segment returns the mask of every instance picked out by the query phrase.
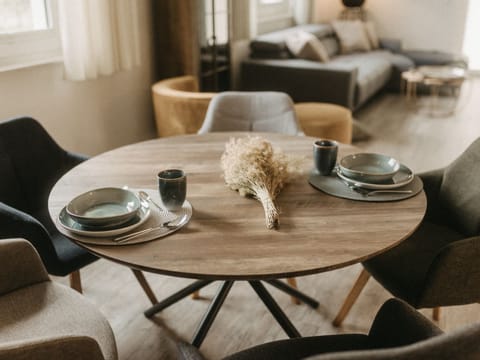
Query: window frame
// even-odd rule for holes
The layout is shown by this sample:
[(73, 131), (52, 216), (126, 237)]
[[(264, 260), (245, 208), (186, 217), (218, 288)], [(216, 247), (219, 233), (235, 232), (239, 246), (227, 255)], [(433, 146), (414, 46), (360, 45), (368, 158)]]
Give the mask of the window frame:
[(6, 71), (43, 64), (62, 61), (62, 55), (58, 17), (58, 10), (56, 0), (46, 0), (50, 29), (16, 32), (14, 33), (0, 34), (0, 71)]

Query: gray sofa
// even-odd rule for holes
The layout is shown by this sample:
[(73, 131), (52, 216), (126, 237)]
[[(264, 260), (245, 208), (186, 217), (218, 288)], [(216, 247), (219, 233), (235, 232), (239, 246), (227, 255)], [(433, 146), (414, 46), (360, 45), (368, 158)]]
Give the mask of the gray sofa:
[[(403, 51), (400, 40), (380, 39), (380, 48), (372, 51), (341, 55), (338, 40), (331, 25), (327, 24), (308, 24), (294, 27), (261, 35), (251, 41), (250, 46), (251, 51), (250, 57), (241, 63), (241, 90), (250, 91), (282, 91), (288, 93), (295, 102), (327, 102), (341, 105), (353, 110), (357, 109), (379, 91), (386, 88), (398, 91), (402, 72), (419, 65), (432, 64), (440, 65), (453, 63), (457, 61), (464, 65), (464, 61), (446, 53), (430, 51)], [(288, 35), (298, 30), (302, 30), (314, 34), (323, 44), (327, 50), (331, 60), (325, 63), (295, 58), (288, 50), (285, 43), (285, 39)]]

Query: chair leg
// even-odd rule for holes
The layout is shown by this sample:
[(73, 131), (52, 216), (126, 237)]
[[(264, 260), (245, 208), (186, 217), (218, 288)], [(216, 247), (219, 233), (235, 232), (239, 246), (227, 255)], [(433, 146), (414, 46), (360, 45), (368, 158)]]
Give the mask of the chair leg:
[(433, 309), (433, 320), (438, 322), (440, 319), (440, 317), (441, 307), (436, 307), (434, 308)]
[(78, 270), (69, 274), (70, 287), (80, 293), (82, 293), (82, 286), (81, 282), (80, 271)]
[(195, 292), (191, 294), (191, 298), (195, 300), (201, 299), (200, 298), (200, 291), (199, 290), (195, 291)]
[(132, 271), (140, 285), (149, 299), (152, 304), (153, 305), (157, 303), (158, 303), (158, 301), (156, 297), (146, 279), (144, 275), (141, 271), (134, 269), (132, 269)]
[[(296, 289), (298, 289), (297, 285), (296, 278), (287, 278), (287, 283), (292, 287)], [(301, 303), (301, 301), (297, 298), (293, 296), (291, 298), (292, 303), (298, 305), (302, 304)]]
[(367, 282), (371, 275), (363, 268), (354, 285), (350, 291), (342, 306), (337, 315), (333, 321), (333, 325), (337, 327), (341, 325), (348, 314), (351, 308), (357, 299)]

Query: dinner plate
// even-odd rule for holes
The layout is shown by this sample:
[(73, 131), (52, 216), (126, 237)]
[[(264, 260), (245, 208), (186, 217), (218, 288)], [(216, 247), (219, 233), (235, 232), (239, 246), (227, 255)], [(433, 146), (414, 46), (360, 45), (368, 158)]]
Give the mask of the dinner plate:
[(97, 226), (85, 226), (75, 221), (67, 212), (65, 206), (61, 211), (59, 215), (59, 222), (64, 228), (75, 234), (93, 237), (109, 237), (122, 234), (134, 229), (144, 223), (148, 218), (150, 214), (150, 209), (148, 205), (146, 206), (142, 205), (133, 219), (119, 226), (105, 226), (101, 227)]
[(400, 168), (396, 174), (389, 180), (382, 183), (370, 183), (363, 181), (352, 179), (346, 176), (339, 171), (336, 171), (338, 177), (346, 182), (351, 185), (368, 189), (393, 189), (401, 187), (406, 185), (410, 183), (414, 179), (414, 175), (412, 171), (405, 165), (401, 164)]

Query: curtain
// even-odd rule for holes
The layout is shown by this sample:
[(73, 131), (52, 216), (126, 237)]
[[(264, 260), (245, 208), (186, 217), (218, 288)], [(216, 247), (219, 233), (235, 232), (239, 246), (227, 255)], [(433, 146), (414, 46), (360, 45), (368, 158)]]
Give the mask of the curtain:
[(140, 65), (138, 10), (136, 0), (59, 0), (58, 4), (60, 29), (66, 78), (70, 80), (80, 80), (95, 79), (102, 75), (110, 75), (120, 70), (128, 70), (135, 66)]
[(203, 1), (195, 0), (154, 0), (152, 3), (152, 14), (154, 26), (154, 45), (156, 72), (156, 80), (183, 75), (198, 75), (199, 55), (200, 49), (198, 37), (198, 19), (199, 9), (203, 5)]

